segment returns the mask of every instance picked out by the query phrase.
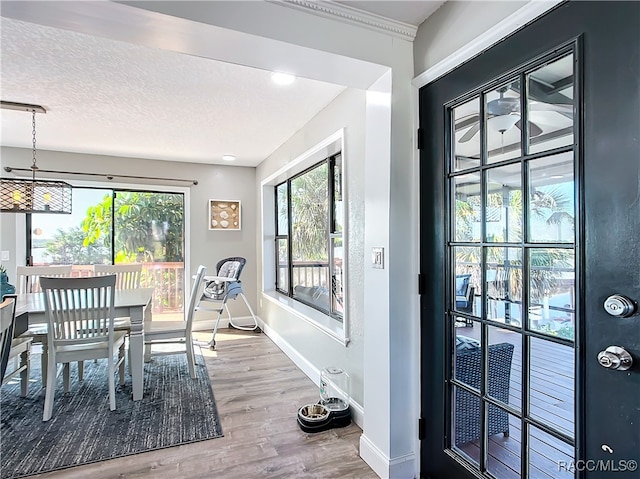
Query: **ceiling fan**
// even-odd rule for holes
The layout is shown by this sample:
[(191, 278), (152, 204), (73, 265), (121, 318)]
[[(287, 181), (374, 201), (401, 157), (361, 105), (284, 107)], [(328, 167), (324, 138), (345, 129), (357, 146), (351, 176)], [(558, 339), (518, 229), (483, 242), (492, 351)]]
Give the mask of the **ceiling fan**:
[[(520, 97), (505, 97), (504, 94), (510, 89), (509, 85), (498, 89), (500, 97), (488, 102), (485, 109), (487, 118), (487, 124), (502, 134), (514, 126), (522, 130), (522, 122), (520, 114)], [(534, 111), (554, 111), (573, 119), (573, 104), (556, 104), (537, 101), (530, 101), (528, 105), (529, 110)], [(471, 120), (472, 125), (459, 140), (460, 144), (470, 141), (480, 130), (480, 125), (479, 116), (476, 115), (475, 121)], [(544, 131), (535, 123), (529, 120), (529, 129), (531, 137), (539, 136)], [(468, 119), (459, 127), (464, 127), (469, 125), (470, 119)]]

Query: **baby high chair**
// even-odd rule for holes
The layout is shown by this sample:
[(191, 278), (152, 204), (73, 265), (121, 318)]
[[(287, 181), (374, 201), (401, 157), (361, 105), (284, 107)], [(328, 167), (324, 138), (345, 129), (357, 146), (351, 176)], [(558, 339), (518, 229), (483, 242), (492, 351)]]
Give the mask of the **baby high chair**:
[[(215, 347), (215, 337), (223, 311), (226, 310), (229, 320), (229, 325), (234, 328), (249, 331), (254, 331), (258, 330), (258, 325), (257, 320), (253, 311), (243, 292), (242, 284), (239, 278), (243, 268), (246, 263), (246, 259), (241, 257), (231, 257), (220, 260), (217, 264), (216, 269), (217, 273), (215, 277), (205, 276), (205, 287), (196, 310), (213, 311), (217, 313), (217, 316), (211, 339), (207, 345), (213, 350)], [(242, 298), (250, 313), (253, 320), (253, 326), (241, 326), (234, 323), (226, 301), (230, 299), (235, 299), (239, 296)]]

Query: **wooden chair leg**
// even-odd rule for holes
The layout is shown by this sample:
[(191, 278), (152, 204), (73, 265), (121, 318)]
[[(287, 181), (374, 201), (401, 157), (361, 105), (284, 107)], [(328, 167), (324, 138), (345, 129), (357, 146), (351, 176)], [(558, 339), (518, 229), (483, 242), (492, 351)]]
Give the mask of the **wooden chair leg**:
[(189, 372), (192, 379), (196, 379), (195, 372), (195, 360), (193, 346), (193, 340), (190, 334), (186, 337), (186, 344), (185, 344), (188, 363)]
[(30, 372), (30, 351), (28, 350), (21, 353), (20, 358), (20, 367), (25, 369), (23, 369), (20, 374), (21, 376), (21, 396), (26, 397), (28, 393), (29, 380)]
[(45, 341), (42, 343), (41, 364), (42, 388), (46, 387), (47, 383), (48, 363), (48, 346)]
[(49, 369), (52, 373), (47, 375), (46, 384), (45, 400), (43, 416), (43, 421), (47, 421), (52, 417), (53, 404), (55, 393), (56, 378), (57, 374), (55, 372), (56, 367), (55, 362), (51, 363), (55, 358), (51, 355), (49, 358), (48, 363)]
[(84, 361), (78, 361), (77, 365), (78, 369), (78, 377), (79, 381), (82, 381), (83, 379), (84, 367)]
[(70, 367), (69, 363), (64, 363), (63, 368), (63, 379), (64, 391), (65, 393), (69, 392), (70, 386)]
[(115, 395), (115, 365), (112, 352), (111, 351), (108, 360), (108, 372), (109, 388), (109, 392), (110, 410), (116, 410)]
[(124, 341), (123, 343), (119, 349), (119, 354), (118, 356), (120, 364), (119, 367), (119, 377), (120, 385), (124, 387), (125, 381), (125, 359), (124, 361), (125, 353), (125, 346)]

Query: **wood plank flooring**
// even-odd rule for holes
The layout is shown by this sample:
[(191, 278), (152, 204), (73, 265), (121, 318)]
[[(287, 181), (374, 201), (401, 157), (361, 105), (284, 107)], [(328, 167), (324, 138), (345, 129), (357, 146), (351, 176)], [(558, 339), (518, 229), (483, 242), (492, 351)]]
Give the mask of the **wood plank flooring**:
[[(358, 455), (358, 445), (361, 431), (355, 424), (318, 433), (306, 434), (299, 429), (296, 420), (298, 407), (318, 401), (318, 387), (303, 374), (265, 334), (223, 329), (216, 335), (217, 351), (202, 349), (210, 376), (225, 437), (186, 445), (163, 449), (31, 477), (58, 479), (152, 478), (157, 479), (216, 478), (250, 479), (305, 478), (374, 478), (378, 477)], [(196, 338), (204, 343), (210, 338), (208, 333), (196, 333)]]

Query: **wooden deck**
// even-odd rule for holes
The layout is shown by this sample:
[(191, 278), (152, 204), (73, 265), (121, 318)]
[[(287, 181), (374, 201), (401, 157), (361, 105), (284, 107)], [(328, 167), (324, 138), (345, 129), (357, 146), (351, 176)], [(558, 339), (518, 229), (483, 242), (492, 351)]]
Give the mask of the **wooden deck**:
[[(347, 477), (365, 479), (378, 477), (359, 456), (359, 439), (362, 432), (355, 424), (310, 435), (301, 431), (296, 421), (298, 407), (318, 401), (318, 386), (308, 379), (264, 334), (224, 329), (216, 335), (217, 351), (203, 350), (225, 437), (110, 460), (35, 476), (50, 479), (105, 479), (109, 478), (130, 479), (169, 479), (204, 478), (254, 479), (299, 478), (338, 478)], [(196, 339), (207, 342), (211, 333), (196, 333)]]
[[(530, 350), (530, 409), (532, 417), (561, 431), (570, 436), (574, 435), (574, 350), (568, 347), (533, 338)], [(573, 474), (557, 466), (561, 462), (567, 463), (573, 460), (574, 454), (572, 447), (536, 428), (531, 429), (528, 440), (530, 447), (530, 479), (565, 479), (573, 478)], [(501, 479), (515, 479), (520, 477), (521, 439), (521, 421), (511, 414), (509, 420), (510, 430), (508, 438), (500, 434), (489, 437), (488, 470)], [(521, 411), (522, 395), (522, 351), (521, 336), (517, 333), (492, 327), (489, 334), (490, 345), (506, 342), (514, 345), (514, 350), (510, 378), (509, 404)], [(480, 454), (478, 440), (459, 446), (462, 451), (477, 462)], [(480, 328), (477, 323), (474, 327), (456, 327), (456, 334), (480, 340)]]

